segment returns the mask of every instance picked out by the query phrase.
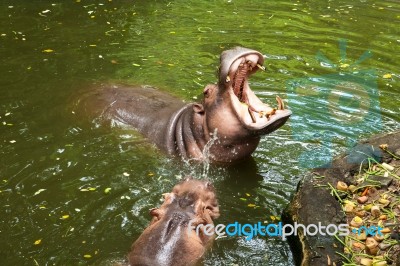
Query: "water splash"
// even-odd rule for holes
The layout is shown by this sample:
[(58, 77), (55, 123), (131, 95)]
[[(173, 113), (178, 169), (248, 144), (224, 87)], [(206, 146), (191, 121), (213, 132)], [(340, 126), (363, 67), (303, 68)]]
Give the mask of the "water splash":
[(217, 132), (218, 130), (217, 127), (211, 135), (212, 136), (210, 140), (208, 141), (203, 150), (203, 158), (204, 158), (203, 162), (203, 166), (202, 175), (201, 173), (202, 178), (206, 178), (208, 176), (210, 165), (210, 159), (211, 155), (210, 153), (210, 149), (215, 142), (216, 140), (217, 142), (218, 138)]

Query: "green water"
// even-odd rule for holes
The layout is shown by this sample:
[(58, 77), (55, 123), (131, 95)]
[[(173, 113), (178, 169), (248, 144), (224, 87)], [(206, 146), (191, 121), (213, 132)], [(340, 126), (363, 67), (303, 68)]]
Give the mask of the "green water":
[[(311, 159), (310, 150), (325, 164), (333, 155), (344, 151), (358, 138), (399, 128), (400, 94), (399, 84), (400, 4), (394, 1), (227, 1), (83, 1), (2, 1), (0, 9), (0, 136), (0, 265), (107, 265), (124, 259), (132, 244), (149, 222), (148, 210), (160, 204), (161, 194), (170, 190), (180, 177), (189, 174), (199, 177), (205, 175), (214, 182), (219, 196), (221, 216), (215, 223), (272, 221), (271, 216), (279, 216), (295, 190), (298, 179)], [(71, 111), (74, 102), (90, 85), (100, 82), (114, 82), (155, 85), (169, 93), (190, 101), (200, 97), (203, 86), (216, 81), (215, 73), (221, 51), (239, 45), (262, 51), (266, 56), (267, 71), (253, 76), (251, 87), (264, 102), (274, 103), (275, 93), (287, 100), (295, 115), (285, 126), (262, 140), (252, 160), (231, 167), (213, 166), (208, 170), (202, 165), (190, 165), (167, 157), (135, 132), (128, 130), (99, 128)], [(218, 239), (204, 261), (206, 265), (294, 265), (288, 243), (277, 238), (258, 237), (248, 242), (242, 237)], [(366, 51), (368, 59), (359, 60)], [(364, 88), (373, 93), (366, 95)], [(111, 187), (109, 194), (103, 191)]]

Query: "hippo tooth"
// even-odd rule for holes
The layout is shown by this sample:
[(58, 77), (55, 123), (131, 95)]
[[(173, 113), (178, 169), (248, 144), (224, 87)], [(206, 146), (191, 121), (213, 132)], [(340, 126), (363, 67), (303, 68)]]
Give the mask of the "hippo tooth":
[(228, 83), (230, 81), (230, 77), (228, 75), (226, 78), (226, 82)]
[(265, 67), (259, 64), (257, 64), (257, 67), (263, 71), (265, 71)]
[(256, 123), (256, 119), (252, 111), (251, 112), (251, 108), (249, 106), (248, 111), (251, 117), (253, 123)]
[(278, 96), (276, 96), (276, 99), (278, 103), (278, 110), (284, 110), (285, 107), (283, 102), (281, 98)]

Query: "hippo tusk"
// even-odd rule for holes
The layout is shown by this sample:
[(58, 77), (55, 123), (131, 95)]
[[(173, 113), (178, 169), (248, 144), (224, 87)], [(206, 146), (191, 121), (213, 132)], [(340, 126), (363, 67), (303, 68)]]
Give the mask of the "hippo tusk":
[(284, 103), (280, 97), (278, 96), (276, 96), (276, 99), (278, 103), (278, 110), (284, 110), (285, 108)]
[(256, 119), (253, 113), (252, 112), (251, 108), (250, 107), (249, 105), (248, 110), (248, 111), (251, 117), (253, 123), (256, 123)]
[(265, 71), (265, 67), (259, 64), (256, 65), (256, 66), (263, 71)]

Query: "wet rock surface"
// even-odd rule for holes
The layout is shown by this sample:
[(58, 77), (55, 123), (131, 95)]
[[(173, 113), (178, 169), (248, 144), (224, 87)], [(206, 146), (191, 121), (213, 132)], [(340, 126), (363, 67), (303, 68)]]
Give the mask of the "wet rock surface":
[[(377, 135), (367, 140), (361, 141), (351, 150), (333, 160), (332, 164), (324, 168), (315, 169), (306, 174), (299, 183), (297, 190), (291, 202), (283, 213), (283, 222), (292, 224), (296, 223), (305, 225), (322, 223), (322, 225), (348, 223), (348, 218), (343, 210), (338, 198), (348, 196), (348, 194), (339, 192), (335, 196), (331, 195), (331, 185), (336, 186), (339, 180), (349, 185), (354, 184), (354, 178), (362, 169), (366, 169), (369, 165), (371, 158), (379, 163), (384, 163), (395, 166), (393, 174), (398, 175), (400, 171), (400, 161), (394, 158), (400, 150), (400, 130), (394, 132)], [(327, 235), (322, 235), (308, 236), (301, 232), (297, 236), (293, 236), (288, 239), (292, 248), (295, 257), (296, 265), (343, 265), (343, 259), (338, 253), (344, 253), (344, 245), (334, 237)], [(378, 180), (380, 189), (388, 189), (389, 186), (393, 186), (393, 178), (378, 175), (367, 180), (373, 182)], [(396, 257), (398, 259), (387, 265), (400, 265), (399, 256)], [(385, 143), (387, 146), (386, 151), (379, 147)]]

